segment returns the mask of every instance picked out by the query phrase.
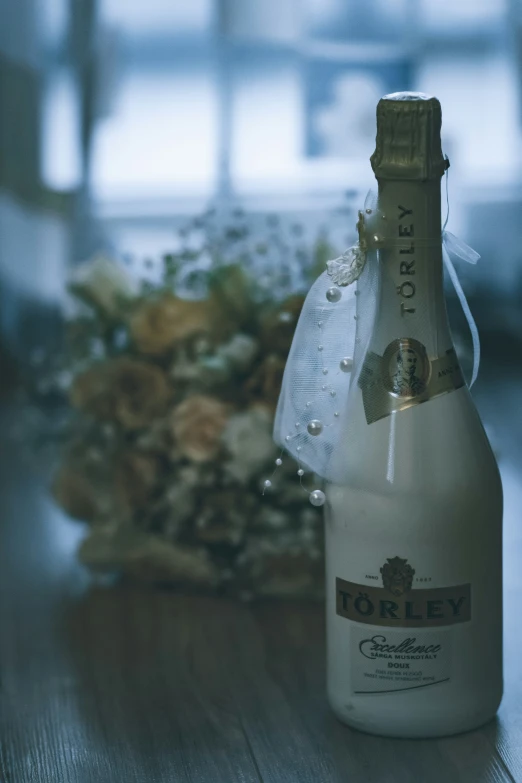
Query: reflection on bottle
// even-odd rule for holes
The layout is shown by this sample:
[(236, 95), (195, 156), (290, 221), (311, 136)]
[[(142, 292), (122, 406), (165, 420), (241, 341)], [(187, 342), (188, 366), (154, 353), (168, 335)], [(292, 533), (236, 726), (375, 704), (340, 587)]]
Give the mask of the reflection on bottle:
[(388, 447), (388, 457), (386, 478), (389, 483), (393, 485), (395, 473), (396, 438), (396, 417), (395, 413), (391, 413), (390, 429)]

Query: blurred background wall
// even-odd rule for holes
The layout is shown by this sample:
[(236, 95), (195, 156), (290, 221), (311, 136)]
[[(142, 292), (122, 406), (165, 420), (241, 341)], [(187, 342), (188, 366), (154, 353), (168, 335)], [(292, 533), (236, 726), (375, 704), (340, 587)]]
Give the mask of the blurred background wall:
[(443, 105), (443, 146), (450, 159), (451, 228), (484, 255), (478, 269), (462, 274), (482, 326), (521, 331), (522, 293), (522, 168), (521, 164), (522, 4), (519, 0), (175, 0), (0, 0), (0, 319), (4, 349), (22, 355), (58, 334), (67, 269), (103, 247), (119, 256), (142, 258), (172, 249), (177, 226), (210, 205), (238, 205), (255, 215), (270, 212), (299, 216), (307, 225), (319, 226), (344, 205), (358, 206), (373, 177), (368, 161), (375, 139), (375, 106), (381, 94), (401, 90), (419, 90), (437, 95)]

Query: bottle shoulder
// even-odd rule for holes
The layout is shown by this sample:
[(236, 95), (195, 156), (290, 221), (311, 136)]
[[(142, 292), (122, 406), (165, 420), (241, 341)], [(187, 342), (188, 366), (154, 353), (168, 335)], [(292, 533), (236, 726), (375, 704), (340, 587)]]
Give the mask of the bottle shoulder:
[(448, 496), (457, 496), (474, 491), (481, 495), (501, 486), (495, 457), (468, 388), (464, 387), (421, 404), (393, 414), (371, 424), (367, 424), (360, 395), (356, 394), (340, 440), (340, 447), (336, 456), (338, 463), (336, 473), (344, 479), (339, 483), (348, 487), (366, 487), (372, 491), (386, 495), (407, 493), (427, 497), (437, 496), (442, 490)]

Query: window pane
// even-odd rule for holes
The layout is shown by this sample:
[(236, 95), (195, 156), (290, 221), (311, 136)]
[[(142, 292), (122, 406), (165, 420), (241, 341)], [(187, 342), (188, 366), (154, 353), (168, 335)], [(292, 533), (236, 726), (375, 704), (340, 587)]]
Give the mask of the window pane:
[(418, 84), (429, 93), (437, 95), (441, 102), (443, 114), (443, 143), (452, 163), (450, 178), (468, 183), (495, 184), (516, 181), (519, 177), (521, 137), (517, 114), (516, 92), (517, 88), (516, 75), (509, 61), (502, 55), (493, 53), (487, 57), (482, 54), (474, 56), (441, 54), (437, 57), (432, 57), (424, 63), (418, 74)]
[(389, 92), (411, 89), (411, 65), (406, 59), (373, 61), (355, 60), (351, 63), (325, 59), (311, 59), (306, 68), (307, 101), (306, 116), (307, 120), (306, 141), (307, 155), (314, 157), (343, 157), (368, 159), (375, 146), (376, 120), (376, 106), (381, 96)]
[(470, 0), (458, 2), (454, 0), (421, 0), (421, 24), (429, 31), (440, 31), (452, 36), (468, 32), (481, 31), (492, 31), (491, 25), (496, 29), (504, 19), (507, 11), (506, 0)]
[(48, 50), (54, 50), (58, 49), (63, 45), (68, 28), (69, 16), (69, 5), (68, 0), (41, 0), (36, 5), (36, 9), (41, 38), (43, 46)]
[(111, 116), (99, 124), (95, 136), (93, 163), (93, 187), (96, 195), (102, 198), (108, 197), (143, 196), (150, 193), (158, 196), (182, 189), (188, 193), (210, 189), (214, 182), (217, 138), (216, 99), (212, 76), (207, 69), (186, 70), (179, 68), (166, 71), (148, 70), (135, 70), (127, 72)]
[(240, 189), (268, 183), (277, 183), (276, 187), (284, 186), (285, 179), (295, 173), (302, 146), (302, 110), (300, 72), (298, 64), (292, 56), (280, 59), (275, 54), (242, 59), (236, 66), (234, 76), (232, 150), (231, 148), (233, 180)]
[(176, 34), (205, 32), (209, 27), (211, 22), (213, 9), (213, 0), (101, 0), (102, 15), (105, 20), (116, 24), (128, 34), (142, 36), (154, 33), (165, 33)]
[(69, 70), (65, 68), (56, 68), (47, 74), (44, 87), (42, 107), (42, 179), (49, 188), (60, 189), (72, 189), (80, 184), (81, 172), (80, 132), (78, 110), (78, 97), (75, 83)]
[(366, 0), (362, 2), (355, 0), (306, 0), (306, 10), (308, 30), (312, 36), (348, 41), (367, 40), (389, 40), (398, 43), (408, 34), (410, 26), (408, 12), (412, 6), (411, 0)]
[(223, 7), (224, 12), (223, 23), (223, 28), (227, 35), (236, 40), (244, 39), (286, 42), (292, 42), (298, 39), (301, 29), (303, 15), (302, 10), (301, 0), (246, 0), (224, 0)]

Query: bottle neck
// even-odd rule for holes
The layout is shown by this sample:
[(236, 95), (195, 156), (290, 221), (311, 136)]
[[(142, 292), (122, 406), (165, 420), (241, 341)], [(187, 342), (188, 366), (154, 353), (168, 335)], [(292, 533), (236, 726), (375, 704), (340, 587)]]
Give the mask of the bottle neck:
[(379, 180), (379, 210), (386, 218), (388, 243), (379, 253), (380, 282), (377, 318), (371, 342), (372, 350), (382, 355), (390, 341), (399, 338), (413, 338), (424, 344), (429, 358), (436, 358), (452, 347), (444, 297), (443, 278), (441, 224), (441, 194), (440, 179), (421, 181), (387, 180)]

